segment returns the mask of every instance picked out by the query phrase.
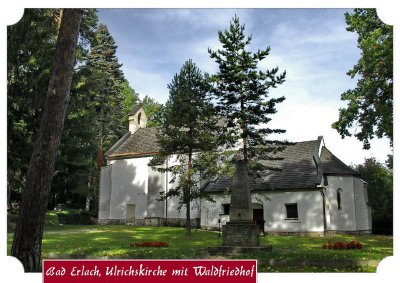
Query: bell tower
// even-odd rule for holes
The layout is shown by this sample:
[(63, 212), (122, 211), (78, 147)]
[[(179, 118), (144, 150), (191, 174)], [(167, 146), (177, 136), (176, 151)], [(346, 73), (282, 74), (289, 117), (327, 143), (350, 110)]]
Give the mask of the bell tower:
[(131, 134), (133, 134), (140, 128), (145, 128), (147, 124), (147, 117), (144, 110), (140, 104), (133, 108), (131, 112), (128, 113), (129, 132), (130, 130)]

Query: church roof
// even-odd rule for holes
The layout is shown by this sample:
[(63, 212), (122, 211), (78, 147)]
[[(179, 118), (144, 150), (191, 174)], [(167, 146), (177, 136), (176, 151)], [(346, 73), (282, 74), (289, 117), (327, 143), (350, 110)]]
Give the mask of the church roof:
[(158, 127), (150, 127), (146, 128), (139, 128), (133, 135), (129, 132), (114, 145), (110, 150), (106, 152), (107, 159), (113, 159), (142, 156), (158, 154), (159, 150), (159, 146), (157, 142), (157, 136)]
[[(289, 189), (298, 189), (315, 188), (322, 183), (322, 175), (357, 175), (357, 172), (345, 164), (329, 151), (324, 145), (322, 137), (320, 137), (316, 140), (298, 142), (287, 146), (283, 151), (276, 153), (273, 157), (279, 158), (279, 160), (261, 160), (258, 162), (270, 169), (259, 171), (250, 172), (249, 184), (251, 189), (255, 191)], [(157, 142), (157, 132), (160, 127), (150, 127), (148, 128), (141, 128), (133, 134), (129, 132), (116, 143), (106, 154), (108, 160), (156, 155), (159, 151), (159, 146)], [(206, 192), (215, 192), (224, 191), (230, 187), (232, 180), (226, 177), (219, 177), (218, 179), (208, 182), (205, 187)]]
[(323, 147), (321, 153), (321, 159), (323, 167), (323, 173), (327, 175), (333, 175), (337, 174), (342, 175), (358, 175), (358, 172), (348, 166), (339, 159), (334, 155), (325, 147)]
[[(288, 146), (281, 152), (277, 153), (274, 157), (283, 158), (279, 160), (261, 160), (260, 163), (272, 169), (254, 172), (249, 172), (250, 177), (249, 182), (250, 189), (254, 191), (273, 190), (304, 189), (310, 189), (315, 188), (321, 184), (321, 179), (323, 174), (353, 175), (357, 175), (358, 173), (342, 162), (335, 156), (323, 145), (319, 155), (319, 150), (322, 142), (320, 138), (318, 140), (299, 142)], [(227, 190), (231, 185), (232, 179), (225, 177), (221, 177), (216, 180), (212, 181), (205, 185), (206, 192), (221, 192)]]
[(140, 104), (138, 105), (136, 105), (128, 114), (128, 116), (132, 116), (136, 114), (141, 108), (142, 110), (142, 105)]

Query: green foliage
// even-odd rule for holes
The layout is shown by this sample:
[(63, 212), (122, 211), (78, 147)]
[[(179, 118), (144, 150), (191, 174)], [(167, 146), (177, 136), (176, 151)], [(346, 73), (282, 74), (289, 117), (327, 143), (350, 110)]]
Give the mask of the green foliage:
[(179, 197), (179, 210), (184, 204), (187, 212), (187, 224), (188, 234), (190, 234), (190, 202), (206, 196), (200, 187), (201, 170), (205, 167), (200, 162), (205, 160), (202, 156), (215, 150), (217, 145), (215, 136), (216, 124), (217, 121), (214, 115), (214, 109), (210, 101), (209, 92), (210, 86), (199, 69), (192, 60), (185, 62), (179, 73), (175, 75), (172, 81), (168, 86), (170, 95), (163, 112), (161, 129), (158, 138), (160, 146), (160, 153), (158, 157), (153, 160), (157, 164), (161, 160), (168, 159), (171, 155), (176, 156), (177, 162), (170, 163), (167, 169), (158, 169), (161, 171), (167, 171), (172, 173), (171, 183), (175, 183), (175, 188), (169, 190), (162, 198), (167, 198), (173, 196)]
[[(63, 134), (58, 151), (50, 198), (50, 208), (59, 203), (68, 203), (82, 208), (87, 196), (93, 196), (96, 188), (96, 160), (100, 139), (104, 148), (108, 148), (127, 131), (127, 114), (134, 106), (137, 96), (124, 77), (117, 59), (115, 42), (104, 25), (98, 25), (96, 9), (84, 9), (80, 31), (79, 44), (76, 56), (76, 64), (72, 84), (68, 112), (65, 120)], [(19, 201), (19, 196), (25, 183), (25, 177), (31, 154), (34, 140), (39, 126), (42, 108), (48, 86), (61, 14), (59, 9), (26, 9), (24, 16), (17, 24), (8, 27), (7, 39), (8, 61), (7, 67), (8, 133), (8, 201)]]
[(356, 166), (356, 170), (360, 173), (360, 177), (368, 183), (368, 202), (372, 211), (372, 230), (374, 234), (386, 234), (393, 235), (393, 170), (389, 169), (378, 162), (373, 158), (365, 160), (364, 164)]
[(239, 19), (236, 15), (230, 23), (230, 30), (219, 31), (219, 40), (223, 46), (222, 50), (213, 51), (209, 49), (210, 56), (219, 64), (219, 72), (211, 78), (214, 83), (212, 92), (217, 102), (216, 108), (219, 115), (226, 119), (226, 124), (221, 129), (220, 138), (227, 144), (231, 146), (235, 145), (239, 139), (243, 140), (242, 150), (245, 161), (255, 156), (264, 148), (259, 146), (270, 144), (275, 142), (266, 140), (266, 135), (274, 133), (283, 133), (285, 130), (265, 128), (266, 124), (271, 120), (270, 115), (276, 113), (275, 105), (284, 100), (284, 97), (274, 98), (269, 98), (269, 92), (270, 88), (274, 88), (283, 83), (285, 79), (286, 72), (278, 74), (279, 69), (277, 67), (270, 70), (262, 71), (258, 69), (258, 64), (268, 56), (270, 52), (270, 47), (253, 53), (246, 49), (251, 42), (252, 36), (246, 37), (244, 33), (245, 26), (240, 24)]
[(121, 89), (122, 99), (121, 103), (123, 116), (122, 114), (121, 119), (119, 122), (122, 125), (127, 125), (128, 118), (128, 114), (133, 108), (135, 106), (138, 99), (138, 95), (133, 88), (131, 88), (128, 81), (124, 80), (121, 84)]
[(96, 114), (97, 125), (99, 132), (98, 140), (99, 145), (102, 149), (109, 148), (126, 132), (126, 124), (120, 123), (126, 114), (121, 108), (127, 112), (131, 110), (123, 107), (130, 103), (125, 100), (129, 98), (129, 94), (130, 90), (127, 85), (121, 69), (122, 64), (119, 63), (116, 54), (117, 45), (105, 25), (100, 24), (97, 29), (88, 58), (86, 67), (89, 75), (88, 87), (93, 101), (93, 109)]
[(357, 88), (348, 90), (341, 95), (341, 99), (347, 102), (347, 108), (339, 108), (339, 120), (331, 126), (338, 131), (342, 137), (351, 136), (349, 130), (355, 127), (359, 127), (355, 135), (363, 144), (364, 149), (369, 149), (370, 145), (369, 141), (375, 136), (379, 138), (386, 136), (393, 143), (393, 27), (385, 24), (380, 20), (375, 9), (355, 9), (352, 14), (348, 13), (345, 14), (348, 32), (358, 32), (358, 46), (361, 50), (361, 57), (357, 63), (347, 74), (352, 78), (358, 77)]
[[(33, 144), (40, 121), (42, 108), (48, 85), (59, 25), (60, 17), (60, 9), (26, 9), (23, 17), (17, 24), (8, 27), (7, 33), (8, 67), (7, 71), (8, 83), (7, 87), (8, 109), (8, 194), (9, 200), (19, 200), (19, 195), (25, 183), (25, 177), (31, 154)], [(94, 29), (93, 23), (97, 21), (96, 11), (92, 9), (85, 9), (80, 31), (80, 39), (77, 56), (78, 63), (82, 63), (83, 55), (86, 51)], [(62, 160), (62, 148), (56, 164), (56, 175), (64, 170), (65, 165)], [(73, 152), (77, 153), (72, 147), (76, 144), (64, 139), (59, 148), (67, 147)], [(52, 189), (54, 195), (55, 188), (61, 179), (57, 179)], [(66, 131), (70, 128), (67, 120), (65, 127)], [(71, 94), (72, 105), (76, 97)], [(74, 94), (74, 86), (70, 91)], [(58, 192), (65, 191), (65, 187)], [(75, 74), (74, 80), (78, 79)]]
[(149, 127), (159, 126), (162, 124), (162, 120), (164, 108), (162, 104), (159, 103), (154, 99), (146, 95), (141, 102), (141, 104), (148, 118), (147, 125)]
[(35, 135), (39, 127), (41, 111), (48, 85), (57, 36), (57, 26), (54, 17), (56, 11), (44, 9), (26, 9), (23, 17), (17, 24), (7, 27), (7, 132), (8, 169), (7, 174), (9, 190), (9, 196), (13, 199), (19, 199), (19, 195), (25, 183), (25, 177), (31, 154)]

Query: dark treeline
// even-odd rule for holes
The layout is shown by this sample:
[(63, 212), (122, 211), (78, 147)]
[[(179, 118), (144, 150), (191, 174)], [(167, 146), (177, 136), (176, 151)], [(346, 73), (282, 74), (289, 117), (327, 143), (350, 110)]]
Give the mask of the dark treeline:
[[(51, 210), (58, 202), (77, 208), (88, 208), (88, 203), (92, 202), (92, 209), (96, 209), (97, 205), (93, 205), (96, 193), (99, 166), (104, 163), (102, 154), (127, 131), (127, 115), (134, 105), (140, 102), (138, 95), (125, 78), (116, 54), (117, 46), (106, 25), (99, 24), (96, 9), (85, 9), (80, 29), (78, 47), (69, 103), (61, 144), (58, 151), (49, 204)], [(20, 201), (22, 191), (25, 185), (27, 171), (35, 139), (38, 130), (56, 48), (56, 43), (63, 10), (53, 9), (26, 9), (23, 18), (16, 24), (7, 28), (7, 65), (8, 138), (8, 160), (8, 206), (12, 209), (12, 203)], [(161, 105), (147, 96), (141, 102), (153, 115), (161, 109)], [(158, 120), (150, 115), (151, 124), (156, 125)]]
[(385, 163), (385, 165), (380, 163), (374, 158), (370, 158), (365, 160), (364, 164), (357, 165), (354, 169), (358, 171), (362, 179), (368, 183), (368, 203), (371, 209), (372, 219), (372, 234), (380, 234), (393, 235), (393, 155), (388, 155), (388, 159)]

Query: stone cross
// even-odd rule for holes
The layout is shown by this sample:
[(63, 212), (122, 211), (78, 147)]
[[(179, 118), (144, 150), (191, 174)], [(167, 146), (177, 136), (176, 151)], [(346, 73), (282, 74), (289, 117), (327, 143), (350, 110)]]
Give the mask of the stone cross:
[(253, 216), (251, 204), (251, 196), (248, 181), (248, 173), (247, 164), (242, 160), (235, 161), (236, 169), (231, 189), (230, 220), (222, 228), (222, 246), (227, 247), (259, 247), (259, 228), (253, 221)]
[(236, 161), (236, 170), (235, 174), (231, 188), (230, 216), (230, 221), (252, 221), (251, 196), (249, 187), (248, 182), (248, 170), (244, 160)]

